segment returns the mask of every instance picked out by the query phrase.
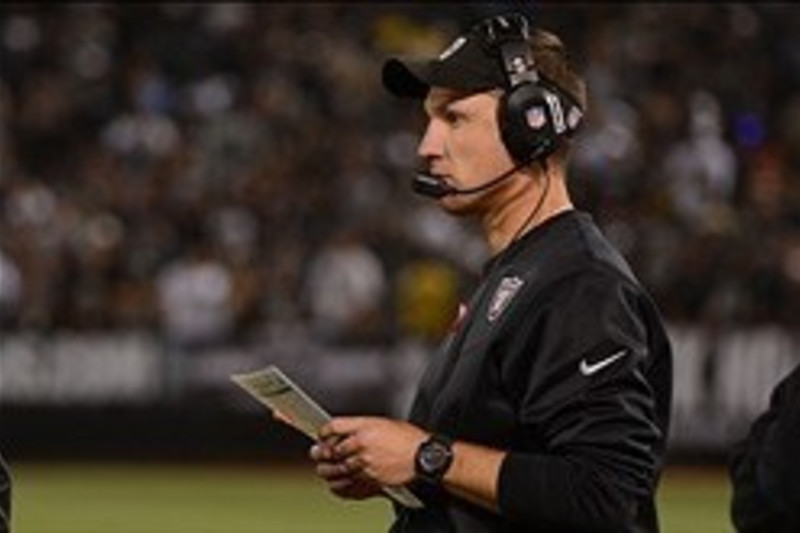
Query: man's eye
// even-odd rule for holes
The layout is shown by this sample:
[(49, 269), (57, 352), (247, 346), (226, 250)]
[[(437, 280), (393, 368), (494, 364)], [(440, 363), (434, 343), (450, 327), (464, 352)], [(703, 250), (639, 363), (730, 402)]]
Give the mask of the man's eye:
[(462, 116), (461, 114), (451, 110), (444, 111), (444, 119), (447, 123), (452, 125), (456, 125), (462, 121)]

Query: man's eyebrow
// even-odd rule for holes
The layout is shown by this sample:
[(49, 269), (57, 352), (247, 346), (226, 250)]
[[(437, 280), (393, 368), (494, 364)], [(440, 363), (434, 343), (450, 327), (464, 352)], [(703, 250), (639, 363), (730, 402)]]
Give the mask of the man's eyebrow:
[(429, 107), (431, 112), (440, 113), (448, 111), (453, 111), (452, 106), (463, 100), (469, 96), (469, 94), (455, 94), (437, 100)]

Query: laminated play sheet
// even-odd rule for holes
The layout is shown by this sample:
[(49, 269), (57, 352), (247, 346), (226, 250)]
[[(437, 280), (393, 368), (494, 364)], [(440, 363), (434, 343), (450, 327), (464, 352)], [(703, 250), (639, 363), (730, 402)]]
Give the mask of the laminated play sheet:
[[(260, 370), (244, 374), (235, 374), (231, 376), (232, 380), (269, 408), (278, 412), (294, 427), (316, 441), (322, 426), (330, 420), (330, 415), (322, 408), (306, 393), (276, 366), (270, 365)], [(383, 491), (399, 503), (410, 508), (420, 508), (424, 505), (413, 493), (403, 486), (384, 486)]]

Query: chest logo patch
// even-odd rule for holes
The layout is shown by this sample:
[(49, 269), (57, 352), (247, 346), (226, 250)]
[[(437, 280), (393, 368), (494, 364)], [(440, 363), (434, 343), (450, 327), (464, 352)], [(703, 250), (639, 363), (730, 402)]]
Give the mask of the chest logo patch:
[(508, 306), (511, 301), (525, 283), (521, 278), (514, 276), (503, 278), (500, 282), (492, 297), (487, 314), (487, 318), (490, 323), (495, 321), (503, 312)]

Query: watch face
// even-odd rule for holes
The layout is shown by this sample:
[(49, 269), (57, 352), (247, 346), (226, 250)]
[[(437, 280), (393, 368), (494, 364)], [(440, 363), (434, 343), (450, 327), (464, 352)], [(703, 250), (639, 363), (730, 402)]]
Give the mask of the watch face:
[(423, 449), (420, 458), (421, 465), (428, 473), (435, 473), (447, 464), (451, 452), (443, 445), (436, 442), (432, 442)]
[(453, 459), (453, 455), (450, 442), (442, 437), (436, 436), (432, 436), (429, 440), (422, 444), (419, 449), (416, 460), (416, 467), (417, 473), (423, 479), (429, 482), (435, 483), (439, 483), (449, 468)]

